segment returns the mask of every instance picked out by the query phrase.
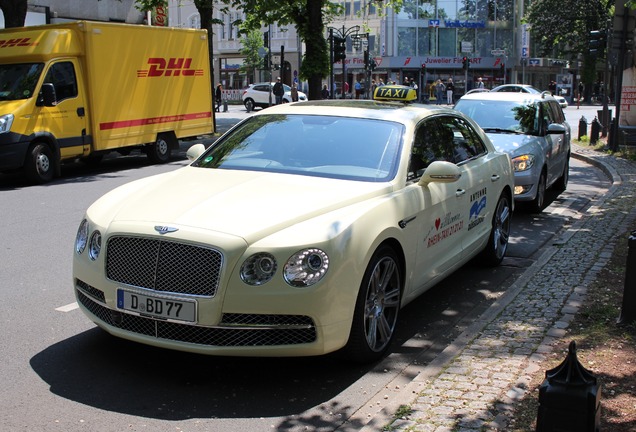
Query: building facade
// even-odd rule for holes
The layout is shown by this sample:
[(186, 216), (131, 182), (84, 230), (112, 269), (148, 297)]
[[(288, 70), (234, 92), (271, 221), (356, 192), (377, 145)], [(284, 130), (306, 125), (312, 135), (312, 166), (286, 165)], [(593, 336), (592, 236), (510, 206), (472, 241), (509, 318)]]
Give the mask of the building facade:
[[(560, 83), (559, 92), (569, 97), (576, 82), (577, 65), (564, 60), (533, 57), (531, 30), (521, 22), (528, 0), (405, 0), (399, 12), (383, 7), (380, 0), (340, 0), (342, 14), (326, 26), (325, 39), (332, 33), (346, 36), (346, 58), (334, 64), (332, 76), (338, 84), (346, 80), (351, 90), (358, 80), (368, 87), (370, 80), (402, 83), (406, 81), (417, 83), (423, 99), (430, 93), (429, 85), (439, 79), (445, 82), (452, 78), (458, 96), (471, 89), (481, 77), (487, 88), (506, 83), (527, 83), (546, 90), (551, 80)], [(261, 30), (268, 33), (274, 72), (262, 70), (250, 75), (241, 70), (245, 57), (240, 53), (242, 43), (235, 23), (243, 17), (240, 10), (223, 11), (215, 7), (214, 17), (223, 23), (214, 25), (213, 43), (214, 81), (229, 90), (238, 90), (255, 81), (265, 81), (280, 74), (287, 85), (297, 80), (304, 48), (293, 26), (284, 28), (273, 25)], [(39, 0), (28, 7), (31, 13), (44, 13), (50, 22), (79, 19), (145, 24), (156, 19), (137, 11), (134, 0)], [(160, 25), (200, 28), (200, 16), (192, 0), (169, 0), (167, 9), (163, 10)], [(365, 54), (374, 60), (376, 66), (371, 74), (365, 67)], [(462, 67), (466, 56), (470, 65), (467, 70)], [(325, 77), (325, 85), (331, 78)]]

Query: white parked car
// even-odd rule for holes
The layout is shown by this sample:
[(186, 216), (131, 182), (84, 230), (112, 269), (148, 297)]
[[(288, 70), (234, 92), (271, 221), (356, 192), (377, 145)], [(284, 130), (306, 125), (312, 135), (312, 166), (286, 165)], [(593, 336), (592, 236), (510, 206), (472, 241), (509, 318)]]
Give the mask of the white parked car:
[[(491, 91), (494, 92), (509, 92), (528, 93), (539, 94), (544, 93), (533, 86), (526, 84), (505, 84), (493, 88)], [(562, 96), (558, 95), (552, 95), (563, 109), (568, 108), (568, 103), (566, 99)]]
[[(309, 356), (343, 350), (349, 360), (374, 361), (385, 355), (395, 334), (401, 308), (477, 255), (488, 265), (500, 264), (507, 249), (513, 203), (513, 174), (509, 155), (496, 151), (485, 133), (467, 116), (451, 109), (389, 101), (355, 100), (322, 100), (280, 105), (259, 112), (241, 122), (207, 149), (198, 143), (187, 152), (193, 163), (181, 169), (129, 183), (106, 194), (89, 207), (79, 226), (74, 249), (73, 270), (74, 291), (82, 311), (101, 328), (118, 337), (165, 348), (215, 355), (254, 356)], [(407, 100), (416, 95), (409, 87), (385, 86), (382, 97)]]
[[(247, 110), (250, 111), (258, 107), (265, 108), (270, 106), (270, 92), (274, 84), (275, 83), (259, 83), (251, 84), (243, 90), (242, 100)], [(291, 91), (291, 87), (285, 84), (283, 84), (285, 92), (283, 99), (284, 104), (292, 102)], [(298, 94), (299, 101), (306, 101), (307, 97), (305, 93), (299, 91)], [(273, 93), (271, 93), (271, 105), (275, 105), (275, 97)]]

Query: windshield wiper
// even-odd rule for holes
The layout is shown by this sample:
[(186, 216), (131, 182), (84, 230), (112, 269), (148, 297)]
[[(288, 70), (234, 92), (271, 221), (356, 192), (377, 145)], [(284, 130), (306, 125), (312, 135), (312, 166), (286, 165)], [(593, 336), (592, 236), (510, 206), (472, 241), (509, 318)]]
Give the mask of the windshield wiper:
[(526, 134), (523, 132), (518, 130), (499, 128), (492, 127), (490, 128), (481, 128), (486, 132), (504, 133), (521, 134)]

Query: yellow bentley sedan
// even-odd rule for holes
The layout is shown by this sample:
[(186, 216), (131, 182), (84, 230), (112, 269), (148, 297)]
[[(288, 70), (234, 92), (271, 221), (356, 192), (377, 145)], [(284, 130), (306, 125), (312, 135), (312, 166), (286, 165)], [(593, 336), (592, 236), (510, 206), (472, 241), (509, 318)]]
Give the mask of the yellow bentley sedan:
[(91, 205), (79, 226), (74, 248), (73, 285), (79, 306), (90, 319), (112, 335), (155, 346), (212, 355), (245, 356), (309, 356), (341, 351), (350, 359), (365, 362), (379, 360), (390, 348), (401, 308), (475, 256), (488, 265), (498, 265), (506, 254), (513, 204), (513, 172), (508, 154), (497, 152), (479, 126), (459, 112), (446, 108), (408, 103), (408, 88), (385, 88), (376, 100), (329, 100), (288, 104), (265, 109), (238, 124), (207, 149), (200, 143), (189, 149), (190, 166), (133, 182), (113, 190)]

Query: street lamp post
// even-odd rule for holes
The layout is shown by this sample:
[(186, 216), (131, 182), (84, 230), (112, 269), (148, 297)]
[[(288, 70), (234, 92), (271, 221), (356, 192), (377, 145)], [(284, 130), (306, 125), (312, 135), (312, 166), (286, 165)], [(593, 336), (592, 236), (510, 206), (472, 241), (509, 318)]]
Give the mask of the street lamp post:
[[(346, 29), (344, 25), (341, 29), (330, 27), (329, 28), (331, 52), (333, 55), (334, 36), (344, 40), (349, 36), (353, 39), (357, 39), (360, 26), (357, 25)], [(346, 97), (345, 92), (346, 68), (344, 59), (342, 59), (342, 86), (341, 84), (342, 97), (345, 98)], [(333, 59), (332, 57), (331, 66), (331, 82), (332, 98), (334, 97), (333, 92), (335, 80), (334, 77), (334, 72)]]

